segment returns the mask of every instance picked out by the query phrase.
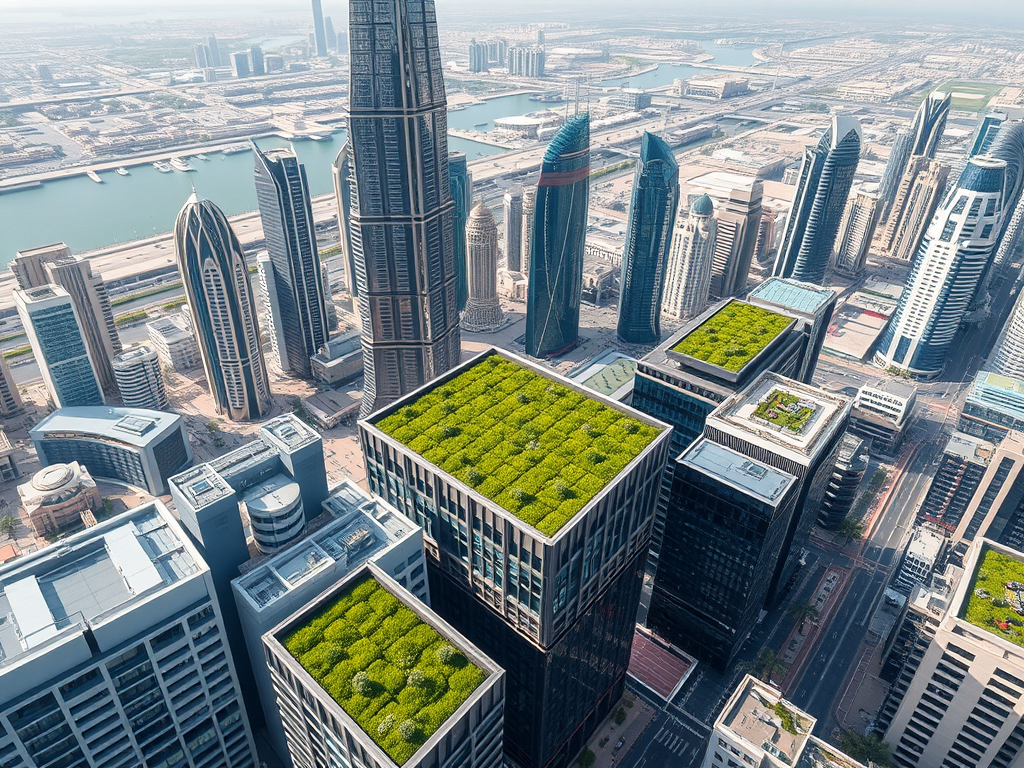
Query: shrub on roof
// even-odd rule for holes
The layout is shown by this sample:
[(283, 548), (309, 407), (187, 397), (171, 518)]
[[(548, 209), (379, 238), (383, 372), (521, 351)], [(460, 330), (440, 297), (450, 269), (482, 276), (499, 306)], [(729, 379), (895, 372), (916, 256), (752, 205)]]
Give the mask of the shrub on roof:
[(736, 301), (732, 301), (683, 338), (673, 347), (673, 351), (719, 366), (733, 372), (737, 372), (760, 352), (792, 322), (792, 318), (757, 306)]

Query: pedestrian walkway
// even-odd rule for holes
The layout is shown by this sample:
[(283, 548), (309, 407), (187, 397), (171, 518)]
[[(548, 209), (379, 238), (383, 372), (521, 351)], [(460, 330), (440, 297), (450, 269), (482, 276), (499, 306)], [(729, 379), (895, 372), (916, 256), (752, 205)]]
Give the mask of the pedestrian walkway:
[[(628, 692), (602, 724), (597, 729), (587, 745), (596, 758), (592, 768), (613, 768), (644, 733), (656, 715), (656, 711), (641, 699), (632, 697)], [(615, 717), (620, 708), (626, 713), (626, 719), (620, 724), (615, 724)], [(631, 701), (633, 706), (627, 706), (626, 701)]]

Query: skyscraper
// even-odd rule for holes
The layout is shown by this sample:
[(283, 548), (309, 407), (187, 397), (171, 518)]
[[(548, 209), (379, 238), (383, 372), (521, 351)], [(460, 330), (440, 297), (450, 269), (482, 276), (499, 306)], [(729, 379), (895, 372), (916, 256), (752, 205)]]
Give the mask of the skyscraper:
[(981, 156), (970, 160), (953, 192), (946, 196), (928, 227), (899, 302), (881, 337), (875, 357), (877, 365), (921, 378), (932, 378), (942, 372), (947, 353), (995, 249), (1002, 209), (1006, 162)]
[(528, 280), (529, 276), (532, 251), (533, 235), (536, 210), (536, 205), (538, 186), (528, 186), (523, 188), (522, 197), (522, 231), (520, 243), (521, 249), (521, 267), (520, 271)]
[(222, 65), (222, 61), (218, 42), (215, 36), (211, 34), (208, 38), (208, 45), (210, 56), (211, 66), (217, 67)]
[(314, 27), (314, 33), (317, 57), (324, 57), (328, 55), (328, 51), (325, 27), (323, 14), (321, 0), (312, 0), (312, 8)]
[(870, 456), (868, 452), (869, 444), (859, 437), (848, 432), (844, 435), (816, 522), (825, 529), (835, 529), (846, 518), (856, 500), (859, 487), (870, 461)]
[(488, 71), (489, 58), (486, 44), (478, 43), (475, 38), (471, 40), (469, 47), (469, 71), (473, 73), (484, 72)]
[(671, 149), (662, 139), (646, 131), (642, 137), (640, 155), (634, 176), (631, 202), (621, 269), (617, 332), (620, 339), (628, 343), (653, 343), (660, 339), (660, 319), (667, 265), (679, 200), (679, 169)]
[(951, 106), (952, 92), (946, 93), (936, 91), (931, 93), (918, 109), (911, 127), (913, 138), (911, 150), (911, 156), (919, 156), (934, 159), (938, 145), (942, 137)]
[(210, 201), (202, 201), (193, 193), (178, 214), (174, 234), (176, 256), (194, 330), (197, 336), (206, 377), (217, 411), (233, 420), (257, 419), (267, 414), (272, 404), (256, 315), (256, 308), (242, 248), (224, 213)]
[(990, 357), (990, 368), (995, 373), (1014, 378), (1024, 378), (1024, 299), (1019, 295)]
[(355, 300), (358, 296), (358, 284), (352, 243), (351, 228), (352, 194), (355, 182), (351, 160), (351, 144), (347, 139), (332, 164), (332, 176), (334, 185), (339, 237), (345, 268), (345, 282), (351, 297)]
[(266, 73), (264, 59), (264, 55), (261, 47), (257, 45), (252, 45), (249, 50), (250, 70), (254, 76), (261, 76)]
[(54, 405), (58, 408), (73, 406), (103, 405), (104, 401), (95, 366), (84, 339), (84, 335), (72, 297), (61, 286), (45, 285), (25, 290), (14, 290), (15, 304), (42, 376)]
[(975, 490), (951, 537), (951, 546), (956, 562), (962, 563), (970, 544), (978, 538), (986, 538), (1019, 551), (1024, 551), (1024, 434), (1011, 429), (997, 446), (990, 462)]
[(127, 350), (113, 359), (113, 369), (117, 382), (122, 404), (126, 407), (159, 410), (168, 410), (167, 394), (158, 356), (153, 350), (143, 345)]
[(363, 335), (364, 392), (361, 413), (367, 415), (458, 364), (461, 356), (455, 256), (454, 207), (450, 191), (446, 101), (433, 0), (424, 0), (411, 8), (405, 0), (397, 0), (391, 5), (350, 5), (349, 41), (351, 50), (349, 128), (356, 193), (351, 195), (350, 223)]
[(501, 325), (503, 317), (497, 294), (497, 226), (489, 209), (481, 201), (471, 212), (467, 226), (467, 265), (469, 288), (468, 302), (462, 318), (462, 327), (468, 331), (488, 331), (496, 329)]
[(772, 277), (761, 283), (747, 295), (747, 301), (753, 305), (800, 319), (797, 329), (807, 337), (796, 368), (790, 377), (805, 383), (811, 383), (825, 337), (836, 305), (837, 293), (834, 289), (788, 279)]
[(861, 144), (861, 126), (855, 118), (838, 114), (833, 116), (831, 124), (815, 147), (806, 148), (791, 212), (774, 270), (776, 276), (789, 277), (806, 282), (821, 284), (826, 271), (859, 160)]
[(336, 50), (338, 37), (334, 29), (332, 18), (328, 16), (324, 18), (324, 23), (326, 43), (328, 50)]
[(662, 311), (670, 317), (680, 320), (692, 318), (701, 313), (708, 304), (712, 265), (717, 229), (717, 223), (714, 217), (714, 203), (708, 195), (704, 194), (692, 203), (687, 217), (677, 219), (669, 257)]
[(456, 294), (456, 306), (459, 311), (464, 311), (469, 292), (467, 272), (466, 227), (472, 204), (472, 177), (468, 170), (465, 152), (449, 151), (449, 180), (452, 200), (454, 204), (454, 256), (457, 281)]
[(713, 254), (710, 294), (712, 298), (725, 298), (742, 293), (745, 289), (759, 232), (762, 214), (763, 184), (761, 180), (750, 177), (732, 176), (729, 189), (716, 198), (715, 208), (716, 232)]
[(8, 364), (0, 354), (0, 416), (9, 417), (24, 411), (24, 404), (11, 376)]
[(1006, 113), (991, 112), (986, 114), (977, 128), (969, 155), (972, 156), (986, 154), (997, 136), (1003, 123), (1007, 117)]
[(522, 271), (523, 229), (524, 205), (522, 189), (515, 189), (506, 192), (503, 199), (504, 227), (504, 234), (503, 247), (507, 270), (518, 272)]
[(543, 158), (538, 186), (530, 256), (525, 339), (526, 353), (534, 357), (552, 357), (571, 349), (578, 341), (583, 262), (588, 212), (590, 157), (589, 115), (584, 114), (566, 122), (551, 141)]
[(233, 73), (236, 78), (243, 78), (251, 75), (250, 62), (248, 52), (235, 52), (230, 55)]
[(881, 179), (878, 193), (880, 214), (883, 222), (888, 215), (889, 208), (892, 204), (909, 160), (913, 142), (913, 135), (909, 129), (900, 129), (897, 133)]
[(945, 191), (950, 169), (948, 165), (921, 157), (912, 157), (896, 195), (896, 201), (880, 243), (890, 257), (910, 261), (916, 254), (922, 239)]
[(193, 47), (193, 53), (197, 68), (204, 69), (213, 66), (211, 61), (212, 57), (209, 47), (204, 44), (195, 44)]
[(304, 167), (291, 150), (274, 150), (264, 153), (253, 143), (257, 198), (275, 290), (267, 293), (277, 344), (281, 369), (301, 378), (311, 378), (310, 358), (327, 342), (329, 334), (321, 264), (318, 253), (309, 189)]
[(877, 224), (879, 200), (876, 196), (863, 192), (857, 192), (848, 201), (834, 248), (833, 263), (837, 272), (848, 275), (857, 275), (863, 270)]

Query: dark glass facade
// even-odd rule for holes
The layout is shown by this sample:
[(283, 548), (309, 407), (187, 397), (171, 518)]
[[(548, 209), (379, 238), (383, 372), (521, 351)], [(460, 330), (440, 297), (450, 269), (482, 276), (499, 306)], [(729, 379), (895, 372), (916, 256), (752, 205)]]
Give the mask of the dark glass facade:
[(530, 248), (525, 344), (527, 355), (543, 358), (556, 356), (574, 347), (578, 340), (584, 251), (588, 210), (590, 159), (589, 114), (565, 122), (548, 147), (543, 159), (537, 193), (532, 243), (522, 245)]
[(469, 294), (466, 229), (471, 207), (472, 198), (471, 181), (465, 153), (453, 151), (449, 153), (449, 175), (451, 194), (454, 205), (454, 252), (456, 279), (456, 304), (459, 312), (465, 309)]
[(279, 310), (273, 319), (284, 342), (284, 349), (279, 350), (283, 370), (303, 378), (312, 377), (310, 359), (328, 340), (327, 313), (309, 189), (304, 168), (293, 153), (279, 150), (266, 154), (253, 144), (255, 167), (255, 186), (266, 247), (274, 272), (276, 295), (272, 305)]
[(66, 303), (57, 304), (44, 308), (31, 310), (29, 316), (39, 347), (38, 352), (45, 362), (59, 401), (57, 405), (61, 407), (104, 405), (104, 399), (70, 298)]
[(660, 338), (660, 319), (667, 264), (679, 198), (679, 170), (671, 150), (663, 140), (645, 131), (641, 143), (640, 159), (636, 167), (621, 270), (617, 333), (620, 339), (628, 343), (656, 343)]

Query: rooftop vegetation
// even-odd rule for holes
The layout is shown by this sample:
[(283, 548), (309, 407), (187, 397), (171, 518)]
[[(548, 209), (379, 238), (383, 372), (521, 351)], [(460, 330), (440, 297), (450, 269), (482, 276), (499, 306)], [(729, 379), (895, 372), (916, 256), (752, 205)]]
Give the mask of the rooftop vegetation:
[(368, 576), (348, 590), (311, 620), (284, 640), (285, 647), (321, 686), (398, 765), (402, 765), (457, 710), (483, 681), (487, 675), (374, 579)]
[(812, 407), (802, 404), (798, 396), (777, 389), (772, 391), (755, 407), (754, 416), (778, 427), (786, 429), (794, 433), (800, 433), (813, 415), (816, 410)]
[(492, 355), (376, 423), (378, 428), (544, 534), (553, 536), (654, 440), (659, 430), (500, 356)]
[(687, 355), (736, 373), (758, 354), (792, 322), (792, 318), (757, 306), (735, 301), (731, 301), (678, 342), (671, 350), (677, 353)]
[(1022, 609), (1021, 597), (1024, 592), (1024, 562), (1018, 559), (989, 548), (982, 554), (970, 585), (966, 607), (961, 616), (972, 624), (1020, 646), (1024, 646), (1024, 619), (1017, 609)]

